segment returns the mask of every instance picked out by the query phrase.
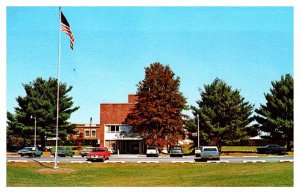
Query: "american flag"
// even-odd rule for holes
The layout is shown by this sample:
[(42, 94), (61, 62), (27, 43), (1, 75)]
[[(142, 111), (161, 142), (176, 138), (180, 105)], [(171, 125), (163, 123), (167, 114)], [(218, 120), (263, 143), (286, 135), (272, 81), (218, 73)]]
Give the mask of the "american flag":
[(69, 34), (70, 40), (70, 46), (73, 51), (73, 49), (74, 37), (69, 24), (67, 20), (61, 11), (61, 27), (62, 31), (64, 31), (68, 36)]

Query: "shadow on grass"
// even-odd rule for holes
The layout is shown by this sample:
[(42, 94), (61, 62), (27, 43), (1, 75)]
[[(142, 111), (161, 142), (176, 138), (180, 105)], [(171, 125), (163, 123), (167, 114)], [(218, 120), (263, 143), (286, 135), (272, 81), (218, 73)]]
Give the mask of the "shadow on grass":
[(41, 166), (45, 168), (51, 168), (52, 170), (52, 167), (50, 167), (42, 163), (37, 160), (33, 159), (33, 161), (37, 163)]

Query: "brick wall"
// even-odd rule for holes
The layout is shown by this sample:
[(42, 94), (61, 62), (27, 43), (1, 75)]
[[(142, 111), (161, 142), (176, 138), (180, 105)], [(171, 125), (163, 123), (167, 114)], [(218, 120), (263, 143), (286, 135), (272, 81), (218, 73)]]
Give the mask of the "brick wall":
[(128, 97), (128, 103), (135, 103), (137, 100), (137, 96), (134, 94), (129, 94)]
[(100, 146), (104, 146), (104, 125), (107, 124), (124, 124), (126, 118), (130, 111), (134, 106), (134, 104), (136, 100), (136, 95), (128, 95), (128, 103), (110, 103), (100, 104), (100, 126), (99, 135), (97, 132), (97, 136), (101, 136), (100, 137)]
[[(76, 138), (79, 136), (79, 133), (83, 133), (84, 139), (98, 139), (99, 137), (100, 124), (91, 124), (93, 125), (87, 124), (76, 124), (76, 128), (74, 130), (78, 132), (78, 135), (73, 136)], [(88, 130), (95, 129), (96, 129), (96, 137), (85, 137), (85, 129), (90, 129)]]

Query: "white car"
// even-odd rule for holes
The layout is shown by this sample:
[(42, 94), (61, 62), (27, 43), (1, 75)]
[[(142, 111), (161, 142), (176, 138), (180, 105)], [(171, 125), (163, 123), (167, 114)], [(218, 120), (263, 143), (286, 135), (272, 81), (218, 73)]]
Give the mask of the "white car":
[(159, 156), (159, 152), (157, 147), (153, 146), (148, 146), (146, 152), (146, 156), (148, 157), (153, 156), (154, 157), (158, 157)]
[(210, 160), (208, 159), (215, 160), (220, 160), (220, 153), (217, 147), (215, 146), (204, 146), (197, 148), (195, 151), (195, 161), (206, 160)]

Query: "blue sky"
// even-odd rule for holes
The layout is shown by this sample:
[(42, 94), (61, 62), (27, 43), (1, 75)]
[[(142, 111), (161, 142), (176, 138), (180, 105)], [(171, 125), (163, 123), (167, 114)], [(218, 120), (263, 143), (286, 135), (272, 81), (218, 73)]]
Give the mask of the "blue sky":
[[(234, 88), (240, 90), (242, 96), (257, 108), (260, 103), (265, 103), (264, 93), (268, 93), (271, 86), (271, 81), (279, 80), (281, 76), (287, 73), (293, 74), (293, 7), (288, 7), (62, 7), (63, 12), (70, 24), (75, 37), (74, 50), (69, 49), (69, 37), (62, 32), (61, 51), (61, 81), (73, 86), (71, 94), (75, 105), (80, 106), (79, 110), (73, 114), (70, 121), (74, 123), (88, 123), (91, 116), (94, 123), (99, 123), (100, 115), (100, 103), (115, 102), (127, 102), (127, 95), (136, 92), (138, 82), (144, 79), (144, 68), (155, 62), (169, 65), (174, 72), (181, 80), (181, 91), (187, 99), (188, 105), (195, 105), (196, 100), (200, 99), (199, 90), (205, 84), (209, 84), (217, 77), (223, 80)], [(13, 112), (17, 104), (15, 98), (20, 95), (24, 96), (25, 92), (22, 83), (28, 83), (39, 77), (46, 79), (57, 76), (58, 46), (58, 7), (7, 7), (7, 81), (7, 110)]]

